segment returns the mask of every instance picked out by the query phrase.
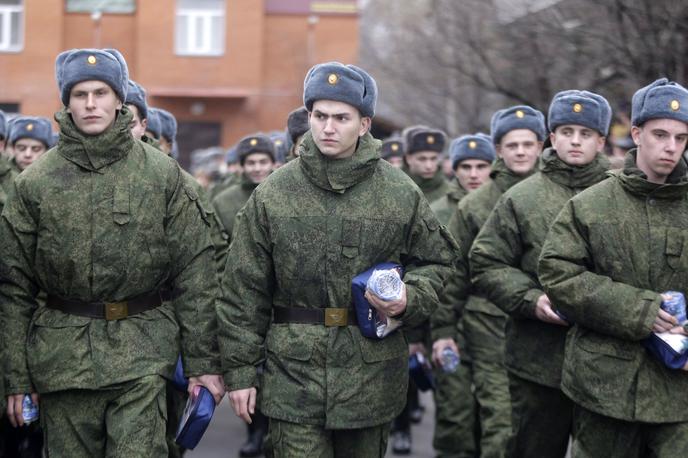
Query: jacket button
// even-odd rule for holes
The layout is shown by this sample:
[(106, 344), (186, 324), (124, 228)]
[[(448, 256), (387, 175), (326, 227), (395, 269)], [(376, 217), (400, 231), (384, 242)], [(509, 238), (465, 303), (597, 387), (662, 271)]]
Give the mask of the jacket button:
[(648, 204), (651, 206), (654, 206), (656, 202), (657, 201), (653, 198), (651, 198), (648, 200)]

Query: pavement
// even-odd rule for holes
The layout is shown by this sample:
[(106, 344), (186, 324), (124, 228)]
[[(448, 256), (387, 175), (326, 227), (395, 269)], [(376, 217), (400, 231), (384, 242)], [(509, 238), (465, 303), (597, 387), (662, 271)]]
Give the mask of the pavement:
[[(242, 421), (235, 416), (227, 400), (226, 398), (216, 410), (214, 417), (199, 446), (194, 450), (186, 453), (185, 458), (238, 458), (238, 451), (246, 436), (246, 428)], [(431, 392), (421, 393), (421, 403), (426, 409), (421, 423), (413, 425), (412, 432), (413, 445), (412, 454), (404, 456), (414, 458), (433, 458), (432, 437), (434, 425), (434, 407)], [(395, 457), (389, 450), (386, 457)]]

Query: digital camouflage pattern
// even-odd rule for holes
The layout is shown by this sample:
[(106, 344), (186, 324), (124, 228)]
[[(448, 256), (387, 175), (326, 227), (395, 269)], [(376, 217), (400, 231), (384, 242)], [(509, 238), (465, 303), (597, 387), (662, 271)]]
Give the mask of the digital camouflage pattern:
[(168, 450), (165, 445), (165, 380), (158, 375), (151, 375), (114, 385), (105, 390), (73, 389), (48, 393), (41, 396), (41, 407), (40, 418), (45, 434), (47, 456), (76, 458), (117, 457), (164, 458), (168, 456)]
[(457, 324), (463, 328), (465, 347), (461, 349), (463, 356), (466, 352), (472, 363), (474, 394), (478, 405), (481, 430), (480, 451), (487, 456), (503, 456), (506, 442), (511, 431), (508, 380), (503, 363), (505, 315), (497, 307), (472, 288), (470, 281), (468, 256), (471, 245), (498, 199), (510, 187), (525, 178), (510, 171), (501, 158), (492, 165), (491, 179), (461, 200), (449, 223), (449, 229), (459, 244), (461, 251), (461, 260), (458, 266), (458, 274), (452, 277), (441, 297), (440, 306), (431, 319), (433, 338), (450, 337), (456, 332)]
[[(123, 107), (113, 127), (97, 137), (81, 135), (65, 110), (56, 115), (61, 131), (59, 143), (14, 180), (14, 190), (0, 218), (0, 245), (3, 255), (0, 266), (0, 310), (2, 318), (2, 346), (16, 349), (7, 356), (5, 380), (8, 393), (24, 393), (35, 389), (41, 393), (83, 388), (96, 389), (154, 374), (171, 377), (180, 347), (187, 376), (219, 372), (216, 338), (215, 299), (218, 295), (216, 276), (212, 272), (213, 249), (207, 216), (196, 192), (185, 181), (176, 162), (143, 143), (134, 140), (128, 130), (131, 114)], [(85, 301), (120, 301), (162, 288), (165, 284), (172, 287), (172, 302), (123, 320), (111, 321), (81, 317), (38, 306), (35, 297), (39, 289), (60, 297)]]
[(310, 133), (306, 133), (300, 148), (300, 157), (275, 171), (256, 190), (236, 218), (229, 263), (222, 282), (223, 300), (218, 309), (220, 324), (219, 336), (227, 386), (231, 390), (257, 386), (256, 366), (266, 359), (265, 371), (259, 389), (262, 393), (261, 410), (269, 417), (285, 421), (323, 426), (327, 429), (351, 429), (379, 425), (389, 421), (401, 411), (405, 401), (408, 376), (408, 349), (403, 333), (397, 332), (380, 341), (363, 338), (357, 326), (333, 327), (309, 324), (271, 324), (272, 305), (315, 308), (334, 307), (351, 307), (351, 278), (385, 260), (404, 265), (408, 306), (401, 318), (405, 326), (414, 326), (425, 321), (437, 305), (437, 295), (452, 272), (459, 251), (453, 239), (438, 222), (421, 193), (404, 174), (379, 158), (379, 143), (369, 133), (361, 137), (355, 154), (348, 159), (328, 160), (318, 151)]
[(227, 234), (231, 237), (232, 232), (236, 215), (247, 202), (251, 194), (258, 184), (253, 182), (243, 174), (240, 182), (228, 188), (221, 192), (212, 199), (212, 204)]
[(448, 182), (448, 192), (441, 198), (436, 200), (430, 204), (431, 208), (441, 223), (447, 225), (457, 206), (459, 201), (469, 193), (461, 187), (457, 179), (454, 178)]
[(626, 155), (624, 169), (569, 200), (552, 224), (541, 253), (538, 272), (545, 291), (560, 311), (574, 324), (567, 337), (561, 389), (576, 403), (593, 412), (625, 421), (661, 423), (688, 421), (688, 398), (676, 394), (688, 392), (688, 378), (684, 371), (668, 369), (645, 350), (640, 341), (649, 336), (661, 302), (661, 291), (683, 290), (688, 281), (688, 201), (687, 165), (682, 159), (663, 185), (650, 183), (635, 164), (636, 149)]
[(566, 202), (580, 191), (605, 179), (610, 163), (602, 152), (588, 165), (577, 167), (568, 165), (558, 157), (555, 150), (549, 148), (543, 153), (538, 173), (512, 187), (500, 198), (473, 244), (470, 255), (471, 270), (475, 287), (484, 292), (489, 300), (509, 315), (506, 336), (505, 364), (510, 371), (525, 379), (555, 388), (559, 387), (567, 327), (543, 322), (535, 317), (535, 303), (544, 292), (537, 278), (537, 261), (550, 225)]
[(444, 197), (449, 191), (449, 184), (444, 175), (442, 169), (438, 165), (438, 170), (432, 178), (426, 178), (416, 175), (411, 174), (407, 166), (405, 164), (403, 169), (422, 191), (425, 197), (430, 204)]
[(221, 180), (223, 181), (213, 183), (210, 187), (208, 193), (211, 200), (213, 199), (222, 192), (230, 187), (240, 183), (241, 181), (241, 174), (235, 173), (230, 173)]
[(9, 160), (2, 156), (0, 156), (0, 212), (1, 212), (7, 200), (8, 195), (11, 189), (14, 178), (19, 174), (13, 168)]

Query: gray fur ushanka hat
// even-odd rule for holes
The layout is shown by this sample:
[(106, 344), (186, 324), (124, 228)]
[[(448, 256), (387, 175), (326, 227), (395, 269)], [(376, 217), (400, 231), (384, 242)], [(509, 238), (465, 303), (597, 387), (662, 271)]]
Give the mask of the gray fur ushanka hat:
[(318, 100), (331, 100), (343, 102), (356, 107), (363, 117), (374, 117), (377, 97), (377, 86), (375, 80), (365, 71), (353, 65), (345, 65), (338, 62), (329, 62), (316, 65), (309, 70), (304, 81), (304, 92), (303, 99), (306, 109), (311, 113), (314, 102)]
[(42, 142), (49, 149), (53, 144), (53, 135), (51, 123), (47, 118), (27, 116), (21, 116), (13, 119), (11, 131), (9, 135), (9, 143), (13, 144), (20, 139), (27, 138), (33, 139)]
[(452, 167), (455, 171), (460, 162), (470, 159), (476, 159), (485, 161), (491, 163), (496, 159), (496, 152), (491, 137), (483, 133), (477, 133), (472, 135), (465, 135), (453, 140), (450, 145), (450, 156), (452, 163)]
[(74, 85), (84, 81), (93, 80), (103, 81), (111, 87), (123, 103), (126, 99), (129, 77), (127, 64), (120, 52), (114, 49), (73, 49), (59, 54), (56, 60), (56, 78), (62, 102), (66, 107), (69, 103), (70, 93)]
[(502, 137), (512, 130), (521, 129), (525, 129), (530, 130), (536, 134), (538, 141), (544, 141), (546, 135), (545, 118), (542, 112), (525, 105), (518, 105), (496, 111), (492, 116), (490, 134), (495, 145), (500, 144)]
[(664, 118), (672, 119), (688, 123), (688, 90), (676, 82), (670, 81), (666, 78), (661, 78), (646, 86), (640, 89), (633, 95), (632, 102), (632, 112), (631, 119), (632, 125), (639, 127), (648, 120)]
[(557, 93), (552, 100), (549, 108), (548, 121), (549, 130), (552, 132), (559, 126), (567, 124), (581, 125), (597, 131), (603, 136), (607, 137), (609, 129), (612, 115), (611, 108), (607, 100), (601, 95), (587, 91), (573, 90), (568, 90)]
[(125, 104), (129, 104), (137, 107), (141, 119), (148, 119), (148, 108), (146, 100), (146, 93), (143, 87), (137, 83), (131, 80), (128, 80), (128, 88), (126, 96)]

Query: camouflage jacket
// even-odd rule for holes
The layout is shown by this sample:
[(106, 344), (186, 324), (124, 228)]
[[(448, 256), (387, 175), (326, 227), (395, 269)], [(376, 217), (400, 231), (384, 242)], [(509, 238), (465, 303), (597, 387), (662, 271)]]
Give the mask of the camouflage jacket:
[(456, 210), (450, 219), (448, 229), (459, 245), (461, 252), (461, 259), (458, 265), (458, 272), (450, 278), (441, 296), (441, 301), (438, 308), (431, 318), (432, 339), (436, 340), (440, 338), (455, 337), (457, 325), (465, 307), (472, 310), (499, 316), (503, 316), (503, 312), (483, 297), (472, 294), (468, 264), (469, 251), (474, 239), (478, 233), (498, 199), (509, 188), (526, 177), (513, 174), (506, 166), (501, 158), (493, 164), (490, 175), (491, 180), (469, 194), (460, 201)]
[(424, 178), (420, 176), (411, 174), (407, 167), (405, 165), (403, 169), (422, 191), (427, 200), (430, 204), (444, 197), (449, 190), (449, 184), (440, 167), (432, 178)]
[(403, 333), (396, 332), (381, 340), (363, 338), (357, 326), (329, 327), (316, 324), (272, 323), (272, 306), (313, 308), (352, 307), (351, 281), (354, 276), (381, 262), (397, 262), (404, 266), (408, 306), (401, 318), (406, 326), (422, 323), (436, 307), (438, 293), (452, 270), (459, 251), (453, 239), (439, 223), (419, 190), (406, 175), (379, 157), (379, 142), (369, 134), (362, 136), (354, 156), (346, 159), (329, 160), (318, 151), (310, 133), (306, 133), (300, 148), (300, 156), (274, 172), (256, 189), (236, 218), (230, 255), (235, 262), (229, 264), (222, 283), (223, 299), (218, 309), (220, 324), (220, 345), (228, 389), (234, 390), (258, 385), (256, 366), (266, 359), (265, 371), (260, 385), (261, 409), (267, 416), (294, 422), (323, 425), (327, 428), (359, 428), (388, 422), (398, 414), (405, 404), (408, 375), (408, 352)]
[(534, 313), (536, 301), (544, 292), (537, 278), (537, 261), (550, 225), (568, 199), (584, 189), (605, 179), (610, 164), (605, 155), (599, 153), (592, 163), (581, 167), (570, 166), (561, 161), (553, 149), (548, 149), (543, 154), (539, 172), (509, 189), (498, 201), (474, 242), (470, 254), (470, 266), (475, 288), (484, 292), (487, 298), (510, 316), (507, 327), (505, 363), (510, 371), (525, 379), (541, 384), (558, 388), (560, 384), (566, 334), (569, 328), (544, 322), (537, 319)]
[[(123, 107), (112, 128), (97, 136), (85, 136), (76, 128), (66, 110), (56, 114), (61, 130), (59, 143), (15, 179), (13, 190), (0, 219), (0, 293), (1, 341), (4, 348), (12, 348), (6, 359), (5, 383), (8, 393), (28, 392), (32, 385), (41, 393), (76, 388), (97, 389), (150, 374), (171, 376), (180, 348), (187, 376), (220, 372), (216, 335), (215, 298), (219, 295), (217, 281), (211, 266), (213, 254), (209, 225), (197, 193), (185, 181), (176, 162), (143, 143), (134, 140), (129, 131), (130, 112)], [(117, 302), (158, 290), (165, 285), (172, 290), (172, 303), (118, 321), (92, 319), (38, 306), (35, 297), (39, 290), (62, 298), (93, 302)]]
[(447, 225), (460, 200), (469, 193), (461, 187), (457, 179), (455, 178), (448, 182), (448, 191), (443, 197), (431, 203), (431, 208), (441, 223)]
[(4, 158), (5, 157), (0, 157), (0, 212), (1, 212), (7, 200), (8, 195), (11, 189), (13, 181), (18, 174), (14, 169), (11, 164), (9, 160)]
[(640, 341), (649, 336), (661, 302), (660, 292), (671, 290), (685, 291), (688, 280), (688, 184), (686, 162), (680, 161), (664, 185), (651, 183), (635, 165), (635, 149), (627, 154), (624, 169), (569, 200), (552, 224), (541, 253), (538, 272), (545, 291), (556, 305), (574, 324), (567, 337), (561, 389), (576, 403), (599, 414), (623, 420), (655, 423), (688, 421), (688, 398), (681, 394), (688, 392), (688, 375), (683, 371), (669, 369), (649, 354)]
[(236, 215), (247, 202), (251, 194), (258, 185), (253, 182), (244, 175), (242, 175), (241, 182), (230, 187), (221, 192), (212, 199), (212, 204), (227, 234), (231, 237), (232, 232)]

